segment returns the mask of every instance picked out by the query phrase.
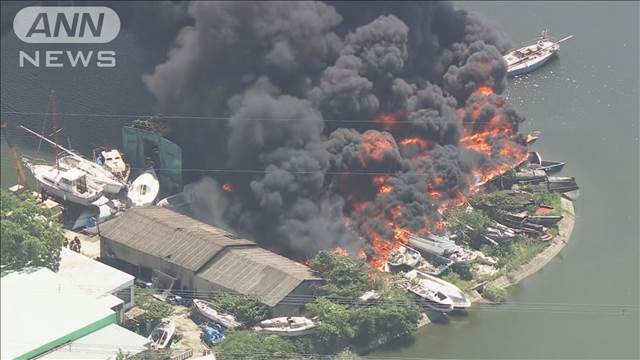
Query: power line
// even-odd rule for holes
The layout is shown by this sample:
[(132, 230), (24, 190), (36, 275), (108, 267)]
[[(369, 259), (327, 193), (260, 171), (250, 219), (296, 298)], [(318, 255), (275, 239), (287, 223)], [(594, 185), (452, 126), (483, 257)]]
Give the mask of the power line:
[[(207, 116), (185, 115), (139, 114), (110, 114), (88, 113), (62, 113), (58, 112), (54, 115), (61, 116), (72, 117), (89, 117), (112, 118), (124, 118), (147, 119), (154, 118), (176, 120), (213, 120), (218, 121), (236, 119), (234, 120), (257, 121), (283, 121), (281, 122), (301, 120), (301, 117), (291, 118), (274, 117), (272, 118), (255, 118), (228, 116)], [(325, 119), (319, 118), (322, 122), (329, 123), (374, 123), (382, 126), (386, 125), (380, 120), (374, 119)], [(13, 111), (0, 111), (0, 115), (17, 115), (40, 116), (50, 116), (54, 114), (50, 112), (35, 112)], [(398, 120), (393, 121), (394, 124), (413, 123), (411, 120)], [(477, 120), (472, 123), (479, 124), (489, 123), (492, 121), (485, 121)]]

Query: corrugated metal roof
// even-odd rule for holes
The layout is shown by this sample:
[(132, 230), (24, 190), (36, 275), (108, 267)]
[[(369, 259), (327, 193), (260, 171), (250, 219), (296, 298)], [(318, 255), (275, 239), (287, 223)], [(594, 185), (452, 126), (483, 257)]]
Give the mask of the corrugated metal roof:
[(303, 265), (259, 247), (249, 248), (230, 248), (200, 272), (196, 275), (206, 280), (242, 294), (255, 295), (264, 303), (270, 306), (275, 306), (305, 280), (322, 280), (311, 272), (309, 268)]
[(162, 207), (143, 207), (127, 209), (124, 214), (99, 226), (101, 236), (151, 255), (158, 257), (194, 272), (199, 270), (203, 265), (224, 248), (230, 246), (253, 246), (254, 242), (240, 238), (232, 234)]

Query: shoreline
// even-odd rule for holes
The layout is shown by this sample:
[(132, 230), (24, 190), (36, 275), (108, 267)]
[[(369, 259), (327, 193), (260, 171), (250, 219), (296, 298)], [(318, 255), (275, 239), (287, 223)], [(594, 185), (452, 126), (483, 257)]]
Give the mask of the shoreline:
[(575, 223), (575, 208), (573, 202), (563, 197), (561, 199), (563, 219), (558, 223), (558, 233), (547, 247), (528, 262), (513, 270), (506, 274), (499, 277), (491, 282), (492, 285), (505, 289), (509, 287), (517, 284), (523, 280), (539, 271), (551, 261), (556, 256), (557, 256), (570, 240)]
[[(561, 196), (561, 209), (563, 218), (558, 224), (558, 235), (552, 240), (550, 245), (545, 248), (532, 259), (528, 262), (513, 270), (489, 282), (491, 284), (497, 287), (504, 289), (517, 284), (541, 270), (564, 249), (571, 237), (575, 223), (575, 208), (573, 202)], [(481, 296), (478, 291), (474, 290), (468, 295), (472, 304), (481, 303), (492, 303)], [(432, 322), (424, 312), (418, 323), (418, 328), (422, 328), (429, 325)]]

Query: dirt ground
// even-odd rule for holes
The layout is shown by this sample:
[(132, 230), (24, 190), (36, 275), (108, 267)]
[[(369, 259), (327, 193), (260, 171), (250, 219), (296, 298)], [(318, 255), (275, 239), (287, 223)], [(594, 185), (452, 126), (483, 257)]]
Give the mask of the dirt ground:
[(193, 350), (193, 357), (202, 356), (204, 351), (210, 349), (201, 341), (201, 330), (195, 322), (190, 317), (190, 308), (184, 306), (174, 305), (174, 313), (169, 318), (175, 322), (176, 330), (182, 336), (176, 346), (179, 348), (189, 348)]

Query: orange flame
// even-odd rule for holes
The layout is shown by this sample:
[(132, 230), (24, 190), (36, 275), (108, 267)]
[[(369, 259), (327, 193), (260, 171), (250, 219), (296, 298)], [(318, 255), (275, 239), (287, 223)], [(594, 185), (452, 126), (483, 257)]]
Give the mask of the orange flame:
[(382, 161), (384, 158), (385, 152), (393, 149), (396, 147), (393, 138), (388, 134), (370, 130), (364, 133), (362, 139), (361, 156), (364, 163), (368, 157), (377, 161)]
[(378, 123), (383, 125), (384, 130), (388, 131), (394, 128), (396, 125), (398, 121), (399, 117), (401, 117), (403, 113), (401, 112), (398, 112), (394, 113), (384, 114), (379, 114), (374, 120), (375, 123)]

